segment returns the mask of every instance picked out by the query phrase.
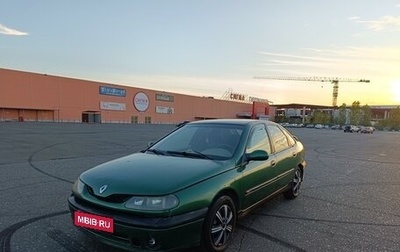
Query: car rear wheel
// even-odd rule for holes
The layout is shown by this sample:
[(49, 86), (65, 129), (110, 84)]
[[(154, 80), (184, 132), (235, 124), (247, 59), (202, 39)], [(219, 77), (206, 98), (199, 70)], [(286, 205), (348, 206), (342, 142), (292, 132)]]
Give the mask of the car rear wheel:
[(300, 192), (300, 188), (302, 181), (302, 173), (300, 168), (298, 167), (296, 170), (293, 178), (289, 185), (289, 190), (285, 191), (284, 194), (285, 198), (289, 199), (293, 199), (297, 197), (298, 196)]
[(227, 247), (232, 237), (236, 224), (236, 217), (237, 219), (235, 204), (229, 196), (222, 196), (216, 200), (210, 209), (203, 226), (202, 241), (202, 247), (204, 251), (208, 251), (217, 252), (224, 251)]

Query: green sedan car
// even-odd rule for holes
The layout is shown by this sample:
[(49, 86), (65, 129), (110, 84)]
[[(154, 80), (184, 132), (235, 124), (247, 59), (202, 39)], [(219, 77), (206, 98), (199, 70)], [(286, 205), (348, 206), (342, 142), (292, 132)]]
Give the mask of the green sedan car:
[(191, 247), (196, 247), (205, 251), (224, 251), (232, 239), (237, 219), (269, 198), (281, 192), (287, 198), (292, 199), (298, 196), (306, 165), (304, 147), (300, 141), (283, 127), (270, 121), (239, 119), (216, 119), (190, 122), (178, 128), (157, 141), (152, 143), (144, 150), (97, 166), (81, 174), (74, 185), (68, 201), (74, 225), (103, 242), (116, 247), (132, 251), (174, 251)]

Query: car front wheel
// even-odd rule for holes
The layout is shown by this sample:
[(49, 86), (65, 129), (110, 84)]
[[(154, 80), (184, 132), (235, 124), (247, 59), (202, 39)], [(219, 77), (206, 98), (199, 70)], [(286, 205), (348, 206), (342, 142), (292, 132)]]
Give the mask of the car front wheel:
[(236, 218), (237, 218), (235, 205), (232, 200), (229, 196), (222, 196), (216, 200), (210, 209), (203, 226), (202, 241), (202, 246), (204, 251), (208, 251), (217, 252), (224, 251), (227, 247), (232, 237), (236, 224)]
[(293, 199), (297, 197), (298, 196), (300, 192), (300, 188), (302, 181), (302, 173), (299, 167), (296, 170), (293, 178), (289, 185), (289, 189), (286, 191), (284, 193), (285, 198), (289, 199)]

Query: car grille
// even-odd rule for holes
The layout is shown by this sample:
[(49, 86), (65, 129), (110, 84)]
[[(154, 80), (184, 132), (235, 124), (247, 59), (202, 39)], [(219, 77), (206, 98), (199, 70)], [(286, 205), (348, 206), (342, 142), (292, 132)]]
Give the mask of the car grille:
[(93, 188), (92, 188), (88, 186), (88, 190), (89, 194), (98, 199), (102, 201), (113, 203), (122, 203), (126, 201), (130, 198), (132, 197), (132, 195), (124, 194), (113, 194), (106, 197), (102, 197), (95, 194)]

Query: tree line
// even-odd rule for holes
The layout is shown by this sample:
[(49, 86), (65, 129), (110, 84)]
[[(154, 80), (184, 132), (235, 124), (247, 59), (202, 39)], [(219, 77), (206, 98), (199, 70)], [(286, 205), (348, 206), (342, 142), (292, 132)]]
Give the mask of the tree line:
[[(349, 110), (347, 105), (344, 102), (338, 109), (338, 114), (335, 118), (332, 114), (319, 110), (314, 111), (313, 115), (311, 119), (312, 123), (317, 124), (337, 124), (342, 125), (349, 124), (356, 125), (371, 126), (371, 122), (373, 121), (372, 115), (372, 111), (370, 106), (366, 105), (361, 106), (360, 101), (354, 101)], [(377, 129), (396, 130), (400, 130), (400, 107), (391, 110), (389, 114), (388, 118), (377, 121), (374, 125)]]

